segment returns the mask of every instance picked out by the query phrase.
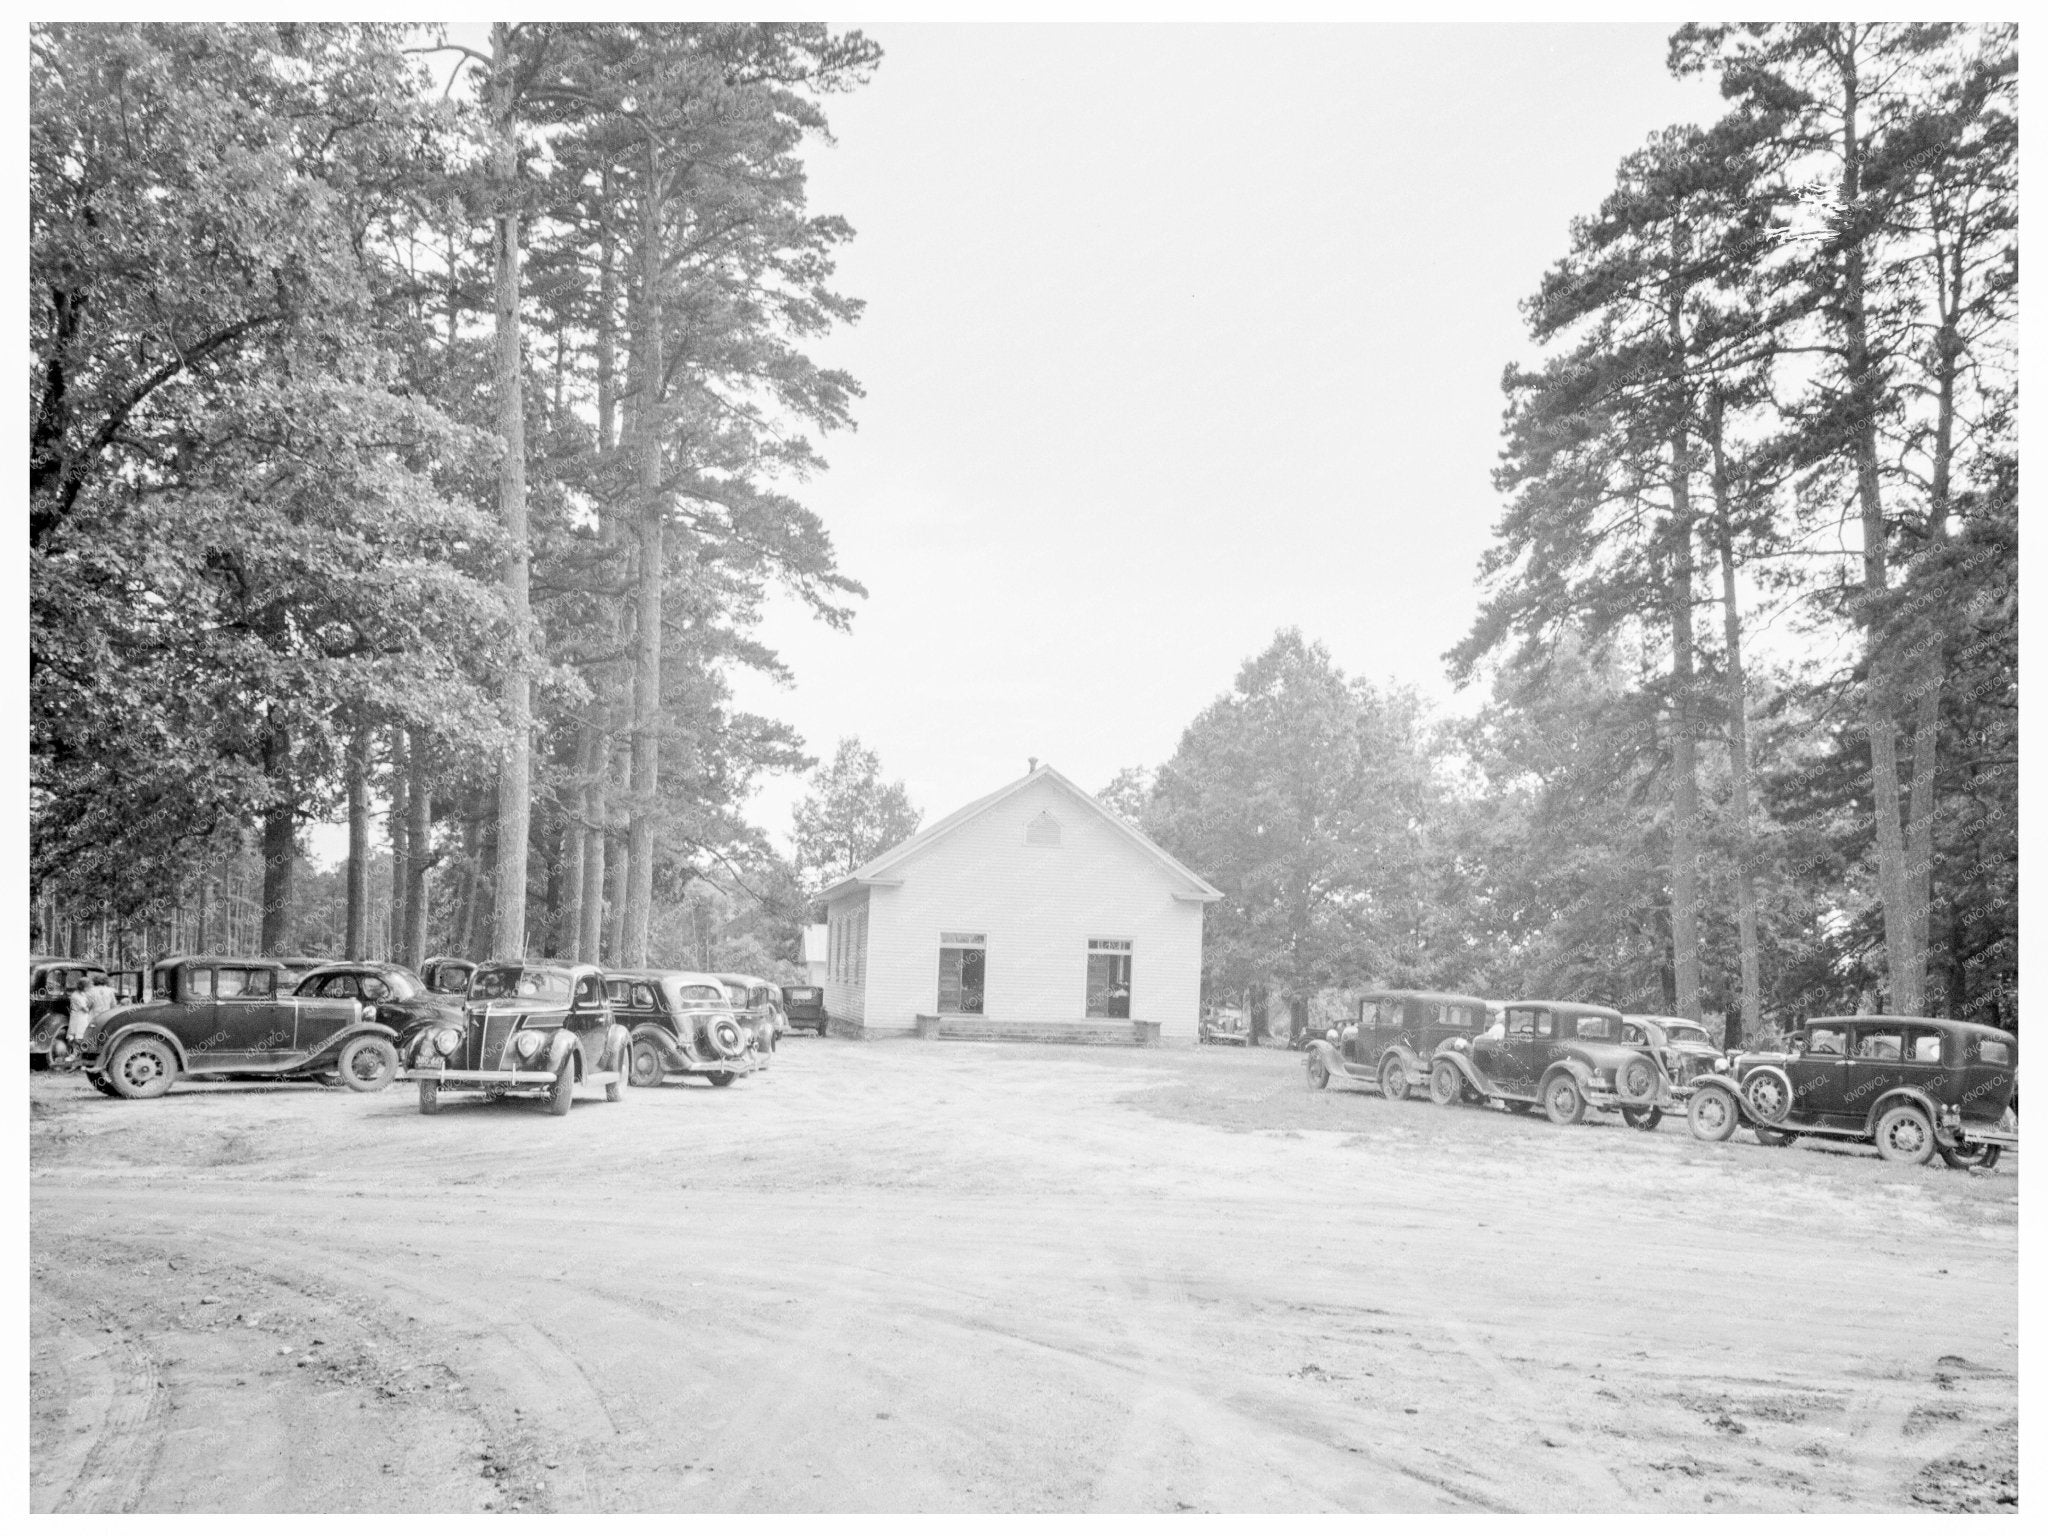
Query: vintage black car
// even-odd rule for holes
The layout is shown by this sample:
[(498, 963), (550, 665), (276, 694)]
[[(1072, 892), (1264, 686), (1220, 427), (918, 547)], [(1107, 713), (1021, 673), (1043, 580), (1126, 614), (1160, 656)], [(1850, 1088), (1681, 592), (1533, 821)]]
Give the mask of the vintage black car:
[(717, 1087), (729, 1086), (737, 1077), (760, 1069), (765, 1063), (752, 1035), (733, 1012), (727, 990), (717, 977), (702, 973), (651, 970), (607, 973), (606, 984), (615, 1015), (631, 1031), (631, 1082), (635, 1087), (660, 1085), (669, 1076), (698, 1076)]
[(386, 962), (344, 961), (326, 963), (303, 976), (293, 991), (298, 997), (355, 998), (362, 1004), (364, 1018), (391, 1026), (402, 1056), (421, 1028), (462, 1024), (462, 998), (428, 992), (420, 978), (404, 966)]
[(366, 1019), (357, 1000), (287, 996), (284, 968), (273, 960), (204, 956), (170, 957), (151, 968), (149, 998), (115, 1008), (95, 1019), (80, 1047), (79, 1064), (94, 1087), (111, 1095), (135, 1099), (161, 1097), (178, 1078), (328, 1079), (362, 1092), (379, 1091), (395, 1079), (399, 1064), (395, 1031), (387, 1024)]
[(2016, 1088), (2017, 1040), (2008, 1031), (1972, 1022), (1908, 1016), (1851, 1016), (1812, 1019), (1791, 1037), (1789, 1050), (1738, 1053), (1724, 1071), (1698, 1080), (1688, 1110), (1690, 1129), (1702, 1141), (1724, 1141), (1745, 1123), (1767, 1144), (1782, 1145), (1804, 1135), (1869, 1142), (1888, 1160), (1922, 1165), (1938, 1153), (1951, 1167), (1994, 1167), (2005, 1147), (2017, 1145), (2017, 1128), (2004, 1122)]
[(1204, 1044), (1227, 1044), (1244, 1049), (1250, 1045), (1250, 1021), (1243, 1009), (1224, 1007), (1211, 1010), (1203, 1015), (1198, 1024), (1198, 1042)]
[(1619, 1111), (1630, 1125), (1652, 1130), (1674, 1101), (1668, 1072), (1646, 1045), (1625, 1041), (1623, 1018), (1617, 1010), (1600, 1005), (1567, 1001), (1523, 1000), (1502, 1004), (1500, 1019), (1470, 1041), (1450, 1040), (1436, 1049), (1430, 1069), (1431, 1098), (1440, 1105), (1497, 1100), (1511, 1110), (1526, 1111), (1541, 1105), (1554, 1124), (1578, 1123), (1589, 1108), (1603, 1112)]
[(717, 973), (716, 979), (726, 987), (733, 1011), (741, 1023), (753, 1036), (757, 1048), (763, 1055), (762, 1068), (769, 1066), (768, 1055), (776, 1050), (778, 1040), (785, 1027), (778, 988), (758, 977), (734, 973)]
[(106, 969), (90, 961), (50, 956), (30, 956), (29, 1061), (32, 1070), (45, 1070), (51, 1065), (51, 1043), (60, 1022), (68, 1018), (71, 992), (84, 985), (91, 973)]
[(577, 1084), (604, 1085), (607, 1100), (619, 1101), (629, 1078), (631, 1035), (613, 1015), (602, 972), (592, 965), (546, 960), (496, 960), (482, 963), (472, 976), (460, 1025), (443, 1025), (418, 1032), (406, 1052), (404, 1076), (418, 1084), (420, 1113), (435, 1114), (446, 1091), (473, 1092), (495, 1099), (515, 1093), (538, 1093), (552, 1115), (568, 1114)]
[(1487, 1001), (1475, 996), (1420, 991), (1394, 990), (1369, 992), (1360, 1001), (1358, 1015), (1334, 1033), (1336, 1038), (1313, 1041), (1306, 1064), (1310, 1085), (1321, 1089), (1334, 1080), (1378, 1087), (1387, 1099), (1405, 1099), (1411, 1088), (1426, 1088), (1437, 1048), (1455, 1041), (1467, 1041), (1484, 1032), (1487, 1020)]
[(475, 962), (452, 956), (432, 956), (423, 961), (418, 974), (427, 991), (438, 996), (451, 996), (459, 1001), (466, 996), (471, 978), (477, 967)]
[(821, 1038), (827, 1033), (829, 1020), (825, 1005), (823, 988), (811, 985), (785, 985), (779, 988), (784, 1015), (791, 1028), (809, 1027)]

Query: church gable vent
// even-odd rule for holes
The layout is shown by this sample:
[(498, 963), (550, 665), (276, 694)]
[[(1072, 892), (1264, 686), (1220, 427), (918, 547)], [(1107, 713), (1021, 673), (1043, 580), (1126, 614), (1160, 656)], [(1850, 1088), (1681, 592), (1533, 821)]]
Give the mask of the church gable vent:
[(1047, 811), (1042, 811), (1027, 824), (1025, 837), (1028, 846), (1057, 847), (1061, 842), (1062, 825)]

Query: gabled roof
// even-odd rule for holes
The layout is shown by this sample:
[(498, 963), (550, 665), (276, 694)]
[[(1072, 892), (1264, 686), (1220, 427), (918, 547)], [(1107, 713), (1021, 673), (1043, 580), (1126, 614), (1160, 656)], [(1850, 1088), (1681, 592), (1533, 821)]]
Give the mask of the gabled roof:
[(1093, 813), (1176, 880), (1191, 887), (1184, 899), (1206, 902), (1221, 899), (1221, 892), (1048, 764), (946, 816), (842, 877), (824, 890), (819, 899), (830, 901), (864, 886), (900, 884), (900, 869), (923, 851), (1040, 781), (1048, 781)]

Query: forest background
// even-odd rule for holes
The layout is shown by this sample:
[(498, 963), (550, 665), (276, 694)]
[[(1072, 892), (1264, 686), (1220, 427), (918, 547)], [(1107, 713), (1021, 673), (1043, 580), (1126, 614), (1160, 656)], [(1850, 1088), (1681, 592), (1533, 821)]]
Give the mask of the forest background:
[[(863, 591), (801, 495), (826, 435), (853, 424), (860, 384), (811, 354), (862, 307), (833, 284), (848, 225), (807, 205), (803, 150), (825, 138), (827, 105), (881, 65), (871, 40), (817, 26), (494, 27), (487, 50), (386, 27), (40, 26), (31, 39), (30, 765), (32, 942), (111, 956), (192, 946), (394, 955), (532, 952), (787, 972), (811, 890), (917, 824), (917, 810), (854, 740), (816, 772), (789, 858), (743, 812), (760, 777), (816, 766), (796, 729), (734, 705), (734, 671), (782, 668), (757, 633), (768, 593), (792, 594), (828, 627), (851, 623)], [(1869, 1005), (2017, 1022), (2017, 35), (2002, 27), (1829, 24), (1681, 28), (1669, 67), (1718, 84), (1725, 115), (1654, 135), (1625, 161), (1524, 307), (1537, 362), (1506, 370), (1500, 521), (1450, 677), (1488, 701), (1466, 717), (1432, 719), (1412, 693), (1346, 676), (1311, 635), (1284, 630), (1189, 727), (1169, 761), (1120, 774), (1105, 797), (1225, 891), (1207, 932), (1207, 984), (1289, 1004), (1365, 982), (1586, 997), (1761, 1029), (1818, 1010)], [(344, 816), (351, 856), (332, 876), (307, 867), (305, 828)]]

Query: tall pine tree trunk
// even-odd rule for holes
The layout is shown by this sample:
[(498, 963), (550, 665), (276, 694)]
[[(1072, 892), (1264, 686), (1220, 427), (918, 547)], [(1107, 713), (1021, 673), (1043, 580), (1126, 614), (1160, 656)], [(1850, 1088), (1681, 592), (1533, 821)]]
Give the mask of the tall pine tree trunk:
[[(573, 948), (575, 959), (600, 964), (604, 954), (609, 806), (606, 792), (612, 752), (611, 726), (617, 706), (621, 670), (609, 660), (598, 667), (593, 683), (593, 702), (579, 732), (578, 754), (583, 826), (581, 896)], [(607, 462), (617, 446), (616, 316), (618, 300), (617, 247), (607, 221), (600, 239), (599, 303), (596, 330), (598, 451)], [(608, 497), (599, 504), (599, 534), (608, 559), (601, 568), (608, 578), (616, 568), (618, 524)], [(618, 603), (607, 596), (614, 636), (624, 643)], [(603, 174), (606, 209), (612, 208), (612, 171)]]
[(499, 773), (492, 954), (506, 959), (524, 956), (531, 783), (531, 700), (526, 658), (530, 624), (528, 535), (525, 482), (520, 295), (520, 224), (514, 84), (509, 25), (500, 21), (492, 27), (493, 188), (498, 202), (496, 226), (496, 377), (498, 429), (504, 445), (499, 478), (500, 509), (508, 544), (503, 577), (514, 641), (503, 681), (502, 703), (510, 740)]
[(625, 963), (635, 968), (647, 965), (655, 851), (655, 804), (659, 783), (663, 555), (661, 394), (664, 372), (661, 298), (665, 273), (658, 157), (650, 145), (642, 196), (638, 249), (640, 333), (633, 350), (637, 544), (636, 617), (631, 744), (631, 806), (628, 826)]
[(344, 950), (347, 960), (368, 959), (371, 841), (369, 791), (369, 734), (367, 728), (359, 725), (350, 738), (346, 762), (346, 787), (348, 826), (345, 933)]
[(407, 964), (404, 925), (405, 901), (411, 863), (408, 750), (403, 727), (393, 727), (390, 737), (391, 766), (387, 835), (392, 851), (386, 958), (398, 964)]
[(1750, 803), (1750, 767), (1746, 726), (1746, 683), (1742, 660), (1740, 611), (1734, 552), (1732, 495), (1726, 458), (1722, 402), (1717, 394), (1711, 404), (1709, 420), (1717, 550), (1721, 570), (1731, 792), (1736, 848), (1736, 886), (1741, 1008), (1723, 1043), (1731, 1050), (1760, 1030), (1761, 998), (1759, 940)]
[(294, 914), (294, 870), (297, 817), (290, 799), (290, 737), (288, 728), (272, 720), (264, 740), (264, 766), (275, 799), (262, 819), (262, 854), (263, 870), (260, 945), (262, 955), (280, 956), (290, 951)]
[[(1913, 955), (1911, 911), (1898, 779), (1896, 704), (1883, 610), (1887, 586), (1887, 538), (1881, 488), (1875, 413), (1882, 383), (1870, 351), (1867, 314), (1867, 259), (1861, 236), (1848, 241), (1841, 266), (1840, 289), (1847, 383), (1855, 414), (1853, 435), (1856, 484), (1863, 550), (1866, 645), (1865, 721), (1870, 747), (1875, 830), (1891, 1011), (1911, 1014), (1919, 1011), (1921, 986)], [(1852, 25), (1843, 61), (1841, 197), (1853, 218), (1862, 198), (1862, 148), (1859, 119), (1860, 89)]]
[(415, 730), (408, 741), (408, 775), (407, 798), (409, 861), (403, 903), (403, 944), (399, 959), (417, 972), (426, 957), (432, 826), (432, 793), (428, 774), (424, 735)]
[(1676, 1013), (1681, 1017), (1698, 1020), (1700, 973), (1698, 942), (1698, 800), (1694, 690), (1695, 674), (1693, 619), (1694, 521), (1691, 503), (1691, 452), (1692, 404), (1686, 376), (1687, 349), (1683, 314), (1685, 241), (1683, 223), (1673, 221), (1674, 258), (1667, 304), (1667, 323), (1675, 369), (1670, 436), (1669, 491), (1671, 501), (1669, 610), (1672, 633), (1672, 685), (1675, 716), (1672, 737), (1672, 816), (1670, 846), (1671, 919)]

